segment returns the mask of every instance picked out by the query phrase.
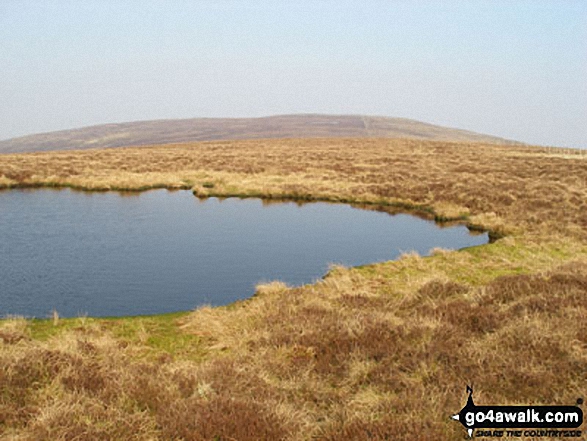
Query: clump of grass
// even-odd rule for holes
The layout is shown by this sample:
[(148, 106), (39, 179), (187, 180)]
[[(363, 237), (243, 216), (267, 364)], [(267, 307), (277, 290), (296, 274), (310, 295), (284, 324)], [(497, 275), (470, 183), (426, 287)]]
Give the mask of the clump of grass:
[(27, 328), (27, 322), (24, 318), (20, 317), (10, 317), (0, 321), (0, 341), (6, 344), (14, 344), (24, 340), (30, 340), (30, 334)]

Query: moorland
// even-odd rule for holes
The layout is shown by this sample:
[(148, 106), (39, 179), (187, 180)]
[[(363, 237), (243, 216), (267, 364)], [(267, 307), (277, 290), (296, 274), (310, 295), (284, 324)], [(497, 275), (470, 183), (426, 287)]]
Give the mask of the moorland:
[(3, 189), (48, 186), (94, 191), (121, 190), (142, 191), (154, 188), (191, 189), (196, 197), (259, 197), (267, 199), (325, 200), (424, 213), (438, 221), (459, 221), (491, 232), (493, 243), (460, 251), (434, 250), (430, 258), (407, 253), (397, 260), (354, 268), (335, 267), (316, 284), (291, 288), (278, 281), (258, 286), (253, 298), (220, 308), (203, 307), (182, 314), (106, 319), (87, 317), (45, 320), (5, 319), (0, 324), (0, 438), (24, 440), (119, 439), (190, 440), (325, 439), (457, 440), (466, 436), (462, 426), (449, 418), (465, 404), (465, 385), (473, 384), (477, 404), (573, 404), (587, 393), (587, 155), (579, 150), (481, 143), (372, 138), (321, 138), (204, 142), (107, 149), (44, 152), (0, 155), (0, 185)]
[(365, 138), (371, 137), (388, 138), (405, 138), (450, 141), (468, 141), (505, 144), (511, 144), (516, 142), (485, 134), (441, 126), (404, 118), (357, 115), (295, 114), (252, 118), (200, 118), (141, 121), (105, 124), (74, 129), (29, 135), (0, 141), (0, 153), (14, 153), (19, 152), (122, 147), (154, 144), (158, 145), (185, 142), (223, 140), (301, 138), (338, 138), (342, 137)]

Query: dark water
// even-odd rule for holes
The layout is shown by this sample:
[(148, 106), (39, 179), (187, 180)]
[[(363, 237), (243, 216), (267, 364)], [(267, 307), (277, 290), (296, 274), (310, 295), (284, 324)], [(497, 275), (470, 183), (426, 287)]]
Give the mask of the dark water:
[(124, 196), (117, 193), (86, 193), (67, 190), (19, 190), (0, 192), (0, 316), (13, 314), (46, 318), (54, 308), (62, 316), (110, 316), (152, 314), (192, 309), (202, 304), (221, 305), (251, 296), (257, 283), (279, 279), (291, 285), (310, 283), (324, 275), (330, 263), (357, 265), (394, 259), (402, 252), (413, 250), (425, 255), (433, 247), (458, 248), (487, 243), (487, 234), (471, 235), (464, 226), (440, 228), (433, 223), (408, 215), (394, 215), (333, 204), (315, 203), (299, 206), (294, 203), (265, 204), (257, 199), (198, 200), (188, 191), (169, 192), (162, 190)]

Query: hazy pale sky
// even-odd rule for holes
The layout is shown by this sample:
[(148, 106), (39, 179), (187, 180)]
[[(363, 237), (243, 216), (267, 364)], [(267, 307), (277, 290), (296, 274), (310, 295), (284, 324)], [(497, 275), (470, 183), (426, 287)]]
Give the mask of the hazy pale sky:
[(291, 113), (365, 114), (403, 117), (540, 144), (587, 147), (587, 4), (584, 0), (522, 1), (415, 1), (302, 1), (214, 1), (0, 0), (0, 139), (35, 133), (112, 122), (172, 118), (207, 117), (244, 117)]

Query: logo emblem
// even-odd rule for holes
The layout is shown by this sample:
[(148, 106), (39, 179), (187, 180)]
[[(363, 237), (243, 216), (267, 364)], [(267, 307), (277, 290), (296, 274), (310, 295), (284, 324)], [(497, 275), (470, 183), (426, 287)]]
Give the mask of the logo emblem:
[[(470, 438), (476, 429), (554, 429), (544, 431), (526, 430), (523, 436), (569, 436), (568, 431), (559, 429), (575, 429), (580, 427), (583, 422), (583, 412), (579, 406), (583, 403), (583, 399), (578, 399), (576, 405), (571, 406), (477, 406), (473, 399), (473, 389), (470, 385), (466, 389), (468, 396), (466, 404), (457, 414), (452, 415), (452, 419), (460, 422), (466, 429)], [(510, 436), (522, 436), (521, 430), (508, 430), (506, 434)]]

